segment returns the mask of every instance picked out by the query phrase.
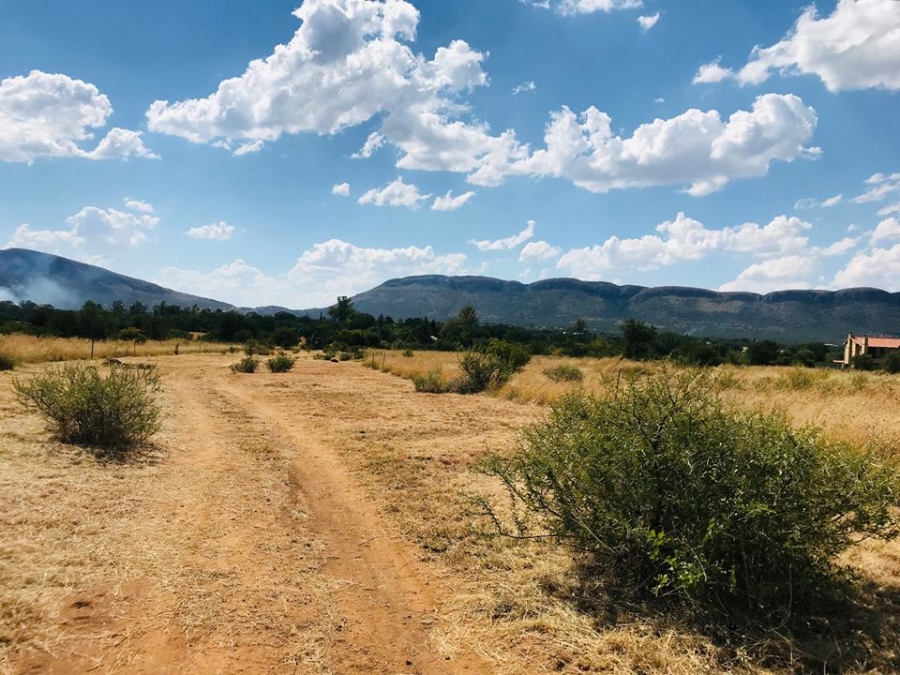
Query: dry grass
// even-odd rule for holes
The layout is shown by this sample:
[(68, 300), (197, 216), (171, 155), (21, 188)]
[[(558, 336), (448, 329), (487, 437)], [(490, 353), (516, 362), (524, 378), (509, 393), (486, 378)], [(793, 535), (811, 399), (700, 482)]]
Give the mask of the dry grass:
[[(0, 335), (0, 353), (10, 356), (18, 363), (39, 363), (89, 359), (91, 352), (91, 341), (87, 339), (73, 338), (38, 337), (20, 334)], [(187, 340), (174, 339), (163, 341), (150, 341), (138, 345), (125, 341), (97, 341), (94, 346), (94, 359), (101, 359), (134, 356), (140, 357), (170, 355), (175, 354), (177, 349), (179, 354), (196, 353), (220, 352), (229, 346)]]
[[(866, 580), (859, 610), (836, 612), (833, 632), (813, 642), (771, 634), (728, 643), (587, 584), (567, 552), (550, 544), (478, 537), (483, 523), (468, 494), (500, 495), (498, 486), (473, 468), (488, 449), (500, 452), (513, 448), (520, 428), (545, 416), (545, 404), (576, 386), (599, 393), (614, 385), (620, 372), (646, 367), (613, 359), (583, 360), (537, 357), (496, 396), (416, 395), (410, 383), (351, 364), (325, 364), (304, 358), (288, 375), (237, 377), (227, 372), (233, 356), (195, 355), (155, 359), (171, 391), (166, 396), (167, 427), (157, 442), (166, 452), (151, 453), (135, 464), (102, 464), (80, 452), (47, 441), (40, 421), (15, 407), (9, 385), (14, 374), (0, 372), (0, 674), (12, 673), (12, 658), (23, 649), (64, 656), (88, 630), (98, 658), (111, 653), (96, 672), (140, 672), (137, 659), (170, 648), (174, 637), (201, 646), (197, 662), (161, 663), (157, 672), (308, 672), (343, 672), (333, 662), (342, 629), (335, 604), (341, 581), (321, 573), (329, 542), (310, 536), (302, 497), (295, 504), (284, 475), (285, 462), (297, 449), (216, 388), (224, 386), (257, 402), (276, 420), (304, 419), (310, 440), (337, 450), (371, 500), (434, 575), (432, 586), (445, 588), (442, 623), (432, 636), (442, 654), (479, 653), (497, 675), (528, 673), (643, 673), (647, 675), (844, 673), (900, 673), (900, 543), (863, 543), (844, 557)], [(718, 385), (736, 405), (783, 407), (799, 422), (818, 422), (837, 435), (859, 441), (874, 433), (893, 441), (900, 426), (900, 378), (873, 374), (764, 368), (719, 368)], [(408, 376), (438, 368), (451, 377), (457, 366), (456, 354), (374, 352), (375, 369)], [(585, 373), (582, 383), (555, 384), (541, 371), (558, 364), (576, 365)], [(240, 663), (225, 658), (246, 635), (273, 642)], [(92, 621), (83, 625), (80, 602), (91, 603)], [(172, 396), (186, 386), (197, 388), (193, 396)]]

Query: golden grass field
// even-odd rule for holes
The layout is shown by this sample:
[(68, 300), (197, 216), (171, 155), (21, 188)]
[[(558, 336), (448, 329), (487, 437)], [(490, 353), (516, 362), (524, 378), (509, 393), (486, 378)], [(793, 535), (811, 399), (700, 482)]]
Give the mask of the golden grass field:
[[(686, 675), (696, 673), (900, 673), (900, 543), (863, 543), (845, 557), (865, 579), (864, 605), (830, 634), (805, 643), (775, 632), (743, 643), (723, 644), (685, 624), (610, 598), (580, 582), (567, 552), (550, 544), (481, 538), (475, 534), (481, 522), (467, 495), (497, 492), (497, 486), (472, 468), (486, 452), (511, 450), (521, 429), (546, 415), (547, 404), (575, 386), (602, 393), (628, 370), (650, 366), (613, 360), (536, 358), (501, 391), (489, 396), (417, 394), (406, 377), (438, 368), (452, 378), (456, 354), (371, 352), (364, 363), (332, 363), (303, 356), (289, 374), (235, 374), (228, 368), (240, 355), (217, 352), (146, 355), (122, 360), (155, 363), (160, 371), (165, 425), (152, 447), (129, 463), (107, 463), (50, 439), (38, 418), (17, 405), (9, 383), (54, 365), (30, 362), (13, 372), (0, 372), (0, 673), (11, 673), (630, 673)], [(815, 423), (833, 435), (861, 444), (874, 435), (896, 447), (900, 425), (900, 377), (849, 372), (729, 367), (715, 370), (717, 385), (734, 405), (785, 409), (796, 423)], [(542, 372), (564, 362), (585, 373), (580, 384), (554, 384)]]
[[(39, 363), (90, 359), (92, 342), (88, 339), (72, 338), (38, 337), (20, 334), (0, 335), (0, 354), (7, 355), (22, 363)], [(96, 341), (94, 347), (94, 359), (116, 358), (126, 356), (158, 356), (176, 354), (176, 347), (179, 353), (201, 353), (205, 351), (221, 351), (225, 346), (192, 340), (171, 339), (163, 341), (150, 341), (140, 344), (124, 341)]]

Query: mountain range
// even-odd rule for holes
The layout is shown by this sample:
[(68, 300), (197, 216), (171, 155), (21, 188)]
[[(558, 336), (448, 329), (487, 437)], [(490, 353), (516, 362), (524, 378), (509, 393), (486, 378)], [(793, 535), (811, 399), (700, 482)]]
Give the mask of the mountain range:
[[(482, 322), (551, 328), (565, 327), (582, 318), (590, 329), (616, 333), (621, 322), (634, 317), (666, 331), (702, 336), (766, 338), (787, 342), (813, 340), (838, 343), (850, 332), (878, 335), (900, 334), (900, 294), (869, 288), (838, 290), (791, 290), (768, 293), (722, 292), (687, 287), (647, 287), (565, 279), (548, 279), (528, 284), (476, 276), (453, 277), (430, 275), (393, 279), (353, 297), (354, 306), (362, 312), (399, 318), (426, 317), (441, 320), (454, 315), (465, 305), (474, 306)], [(62, 308), (79, 308), (87, 299), (108, 306), (117, 299), (129, 305), (136, 301), (151, 306), (164, 302), (175, 305), (227, 310), (238, 309), (224, 302), (173, 291), (150, 283), (57, 256), (21, 249), (0, 250), (0, 300), (29, 300)], [(268, 314), (285, 310), (279, 307), (241, 308)], [(317, 316), (321, 309), (289, 311)]]

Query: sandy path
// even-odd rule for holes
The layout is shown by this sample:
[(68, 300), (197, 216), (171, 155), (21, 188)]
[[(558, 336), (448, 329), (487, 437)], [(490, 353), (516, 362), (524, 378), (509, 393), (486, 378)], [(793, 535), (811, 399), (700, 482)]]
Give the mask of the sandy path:
[(116, 585), (86, 588), (62, 600), (58, 617), (67, 625), (66, 638), (50, 650), (25, 652), (13, 664), (13, 672), (44, 673), (386, 673), (489, 673), (484, 663), (471, 654), (443, 653), (433, 636), (441, 631), (448, 599), (439, 580), (383, 518), (335, 452), (322, 417), (340, 401), (329, 402), (315, 386), (333, 364), (303, 360), (288, 376), (231, 374), (227, 366), (233, 359), (209, 357), (160, 359), (167, 423), (160, 442), (166, 451), (157, 470), (134, 488), (142, 525), (133, 542), (131, 569)]

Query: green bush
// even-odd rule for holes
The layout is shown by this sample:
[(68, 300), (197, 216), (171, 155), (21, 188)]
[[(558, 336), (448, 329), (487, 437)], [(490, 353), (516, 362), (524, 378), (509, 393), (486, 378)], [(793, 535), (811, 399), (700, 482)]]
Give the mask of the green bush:
[[(886, 372), (892, 374), (900, 373), (900, 353), (896, 352), (892, 352), (885, 356), (882, 362), (882, 369)], [(0, 369), (2, 369), (2, 365), (0, 365)]]
[(424, 374), (416, 374), (411, 377), (417, 392), (428, 393), (445, 393), (451, 390), (451, 387), (443, 380), (440, 369), (434, 369)]
[(874, 369), (875, 365), (874, 359), (871, 354), (860, 354), (851, 358), (850, 365), (854, 369), (864, 371), (870, 371)]
[(94, 366), (74, 364), (41, 374), (24, 381), (15, 381), (13, 386), (19, 402), (27, 408), (36, 410), (45, 416), (58, 439), (65, 443), (92, 446), (109, 451), (123, 451), (145, 442), (160, 429), (160, 409), (153, 396), (160, 390), (159, 378), (154, 368), (112, 368), (105, 377)]
[(16, 361), (10, 356), (6, 354), (0, 352), (0, 371), (4, 371), (13, 370), (16, 365)]
[(583, 380), (583, 372), (577, 367), (569, 365), (559, 365), (554, 367), (543, 369), (543, 374), (554, 382), (579, 382)]
[(282, 373), (290, 371), (297, 360), (283, 353), (279, 353), (265, 361), (270, 372), (275, 373)]
[(530, 361), (530, 355), (524, 346), (500, 340), (493, 339), (481, 351), (469, 351), (460, 358), (459, 363), (461, 375), (450, 388), (458, 393), (471, 394), (502, 387), (512, 376)]
[(231, 368), (232, 372), (239, 373), (255, 373), (259, 366), (260, 360), (252, 356), (246, 356), (238, 362), (232, 365)]
[[(876, 461), (874, 454), (827, 441), (811, 428), (792, 429), (783, 415), (730, 411), (716, 397), (708, 375), (666, 373), (634, 377), (603, 400), (583, 394), (571, 394), (554, 406), (548, 420), (524, 431), (518, 450), (508, 458), (490, 456), (482, 469), (501, 480), (510, 495), (516, 527), (506, 533), (553, 536), (585, 555), (586, 568), (645, 598), (668, 597), (730, 614), (787, 620), (798, 606), (817, 597), (836, 577), (835, 557), (860, 537), (890, 538), (897, 535), (898, 473)], [(484, 502), (498, 527), (505, 527), (489, 502)]]

